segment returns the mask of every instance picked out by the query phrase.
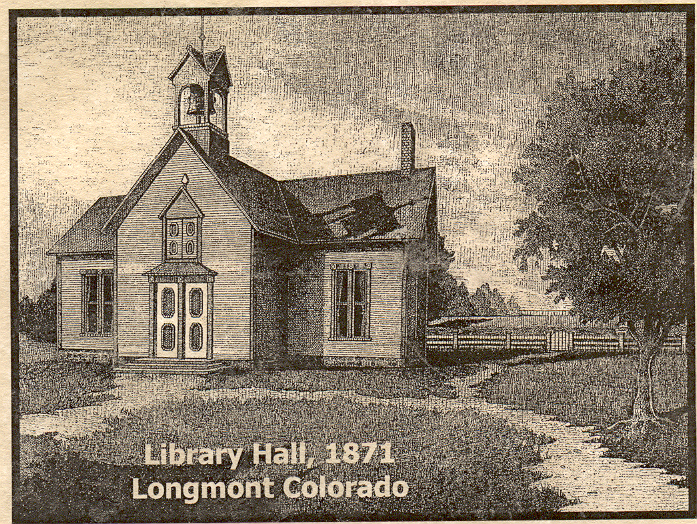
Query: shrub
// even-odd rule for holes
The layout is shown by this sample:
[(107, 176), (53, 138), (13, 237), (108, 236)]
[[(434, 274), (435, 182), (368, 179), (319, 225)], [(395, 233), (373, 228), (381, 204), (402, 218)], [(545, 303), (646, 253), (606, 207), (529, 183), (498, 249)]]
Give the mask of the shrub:
[(46, 342), (55, 343), (57, 339), (56, 319), (57, 311), (57, 291), (56, 280), (54, 279), (49, 287), (34, 302), (30, 297), (26, 296), (19, 302), (19, 330), (25, 333), (35, 340)]

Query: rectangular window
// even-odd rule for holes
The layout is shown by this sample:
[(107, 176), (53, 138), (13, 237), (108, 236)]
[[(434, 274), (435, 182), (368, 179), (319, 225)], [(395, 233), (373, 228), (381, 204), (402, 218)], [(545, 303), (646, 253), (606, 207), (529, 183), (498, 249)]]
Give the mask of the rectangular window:
[(199, 224), (196, 218), (165, 219), (165, 232), (164, 245), (167, 260), (186, 259), (195, 259), (198, 257), (199, 231)]
[(343, 339), (369, 339), (369, 308), (370, 286), (370, 266), (360, 265), (350, 267), (343, 265), (337, 265), (333, 270), (333, 337)]
[(82, 272), (82, 332), (89, 334), (110, 334), (112, 330), (113, 316), (113, 272), (109, 270), (91, 270)]

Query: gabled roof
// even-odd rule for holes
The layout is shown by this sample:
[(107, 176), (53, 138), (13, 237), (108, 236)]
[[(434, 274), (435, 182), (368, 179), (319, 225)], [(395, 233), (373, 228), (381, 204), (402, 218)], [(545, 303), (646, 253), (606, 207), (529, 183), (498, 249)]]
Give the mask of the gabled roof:
[(100, 197), (49, 251), (48, 255), (100, 254), (113, 253), (114, 247), (114, 233), (102, 231), (104, 225), (115, 210), (125, 197), (121, 196)]
[(288, 211), (279, 183), (273, 178), (230, 156), (213, 163), (219, 178), (228, 191), (242, 207), (253, 223), (259, 230), (286, 238), (296, 240), (296, 236), (293, 225), (293, 220)]
[(100, 234), (107, 238), (117, 229), (180, 146), (187, 143), (257, 231), (297, 243), (340, 243), (358, 241), (396, 241), (422, 238), (426, 228), (426, 218), (435, 186), (435, 168), (416, 169), (410, 174), (404, 174), (400, 171), (390, 171), (279, 181), (232, 157), (210, 158), (188, 132), (178, 128), (126, 196), (113, 203), (111, 218), (103, 221)]
[(204, 216), (202, 212), (187, 190), (185, 185), (183, 185), (159, 215), (158, 218), (168, 217), (168, 219), (177, 218), (203, 217)]
[(229, 85), (231, 81), (229, 75), (227, 68), (225, 56), (225, 47), (223, 46), (216, 50), (204, 54), (190, 45), (188, 45), (186, 54), (182, 58), (177, 66), (168, 77), (171, 82), (189, 58), (193, 59), (204, 72), (209, 76), (213, 74), (220, 64), (218, 72)]
[(110, 231), (114, 233), (145, 192), (153, 181), (187, 138), (180, 130), (175, 130), (158, 154), (132, 187), (115, 210), (110, 218), (103, 226), (104, 232)]
[(296, 239), (291, 218), (288, 213), (281, 191), (276, 180), (234, 158), (216, 159), (209, 158), (193, 137), (185, 130), (178, 127), (155, 159), (134, 185), (103, 229), (117, 229), (180, 146), (185, 142), (189, 145), (231, 198), (240, 208), (255, 229), (293, 241)]

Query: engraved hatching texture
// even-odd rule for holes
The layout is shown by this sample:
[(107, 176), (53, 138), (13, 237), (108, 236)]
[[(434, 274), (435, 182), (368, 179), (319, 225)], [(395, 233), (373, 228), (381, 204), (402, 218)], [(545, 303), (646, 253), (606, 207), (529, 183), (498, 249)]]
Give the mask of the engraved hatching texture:
[(106, 232), (101, 229), (124, 198), (124, 196), (100, 197), (46, 254), (58, 254), (62, 255), (84, 253), (113, 253), (114, 243), (114, 235), (110, 232)]
[[(364, 252), (352, 251), (341, 252), (329, 251), (324, 256), (324, 302), (325, 306), (324, 321), (324, 357), (358, 357), (399, 358), (401, 354), (401, 334), (402, 316), (401, 311), (402, 279), (404, 263), (404, 253), (400, 248), (387, 251), (368, 251)], [(371, 301), (370, 306), (370, 341), (331, 339), (331, 286), (332, 280), (331, 265), (343, 263), (371, 263), (370, 278)]]
[(112, 351), (113, 336), (102, 334), (95, 336), (86, 336), (81, 334), (82, 314), (82, 291), (81, 270), (108, 269), (113, 269), (113, 260), (83, 260), (67, 259), (62, 261), (60, 278), (61, 290), (61, 310), (62, 316), (61, 347), (65, 349), (78, 350), (105, 351)]
[[(425, 218), (432, 186), (435, 182), (435, 168), (416, 169), (408, 175), (399, 171), (366, 173), (318, 178), (310, 178), (282, 181), (281, 185), (288, 202), (288, 208), (294, 217), (300, 241), (316, 241), (329, 240), (338, 236), (348, 239), (354, 235), (335, 235), (328, 226), (329, 214), (342, 208), (360, 205), (357, 201), (373, 195), (379, 195), (397, 222), (387, 230), (378, 230), (370, 235), (371, 240), (420, 238), (424, 235)], [(360, 219), (364, 223), (370, 222), (371, 216), (369, 208)], [(354, 236), (361, 237), (363, 232), (359, 230)]]
[(118, 242), (118, 302), (120, 306), (118, 318), (119, 326), (119, 352), (124, 355), (147, 356), (148, 323), (148, 279), (144, 273), (161, 263), (161, 223), (158, 216), (181, 187), (182, 172), (189, 175), (187, 190), (205, 215), (202, 221), (202, 264), (217, 273), (214, 284), (215, 302), (215, 317), (213, 330), (215, 353), (222, 358), (248, 359), (250, 355), (250, 303), (249, 296), (251, 281), (251, 226), (237, 206), (233, 203), (200, 160), (188, 146), (184, 145), (177, 152), (150, 186), (119, 229)]
[(284, 253), (284, 244), (272, 238), (259, 234), (254, 234), (253, 264), (253, 350), (255, 361), (272, 364), (274, 359), (284, 355), (286, 346), (286, 322), (288, 306), (287, 285), (287, 275), (289, 254)]
[(301, 354), (311, 356), (321, 356), (323, 351), (322, 344), (325, 305), (323, 280), (324, 274), (324, 254), (320, 252), (301, 253), (297, 265), (288, 272), (288, 351), (292, 354)]
[[(414, 141), (412, 135), (403, 148), (402, 154), (408, 154), (410, 159), (403, 171), (366, 173), (278, 182), (271, 177), (228, 155), (209, 157), (194, 138), (186, 130), (178, 130), (151, 166), (132, 189), (107, 225), (109, 230), (115, 230), (138, 201), (180, 145), (182, 137), (208, 165), (214, 168), (220, 181), (241, 206), (254, 225), (261, 230), (302, 241), (319, 241), (337, 238), (365, 237), (367, 232), (372, 240), (389, 239), (420, 238), (424, 232), (425, 218), (435, 178), (434, 168), (413, 170)], [(357, 217), (353, 221), (362, 226), (336, 235), (327, 221), (327, 214), (346, 209)], [(371, 202), (370, 198), (377, 199), (377, 204), (382, 204), (382, 209)]]
[[(531, 204), (514, 186), (511, 175), (520, 148), (529, 139), (544, 96), (568, 70), (587, 78), (616, 66), (621, 58), (635, 56), (658, 39), (672, 34), (683, 40), (684, 12), (592, 13), (468, 13), (409, 15), (207, 17), (208, 49), (226, 44), (233, 81), (230, 94), (230, 133), (234, 156), (279, 179), (396, 168), (399, 137), (394, 131), (397, 122), (413, 121), (419, 133), (418, 150), (429, 152), (419, 160), (436, 167), (439, 174), (440, 228), (456, 255), (452, 269), (475, 289), (485, 280), (505, 293), (514, 293), (522, 307), (553, 305), (538, 293), (544, 290), (540, 269), (521, 274), (512, 263), (515, 220), (525, 215)], [(66, 200), (78, 198), (77, 209), (82, 212), (102, 194), (123, 195), (169, 134), (171, 93), (164, 80), (181, 58), (181, 51), (198, 31), (198, 17), (137, 17), (25, 18), (18, 20), (18, 68), (22, 83), (19, 128), (20, 222), (28, 225), (20, 230), (21, 293), (35, 296), (47, 287), (54, 272), (53, 263), (43, 253), (77, 219), (72, 202), (67, 212)], [(44, 218), (34, 223), (29, 212)]]
[(590, 428), (575, 427), (552, 419), (553, 417), (490, 403), (478, 398), (476, 386), (502, 369), (496, 366), (484, 366), (471, 376), (452, 380), (458, 394), (458, 398), (450, 399), (431, 396), (424, 399), (410, 398), (379, 398), (357, 394), (351, 391), (279, 391), (262, 388), (220, 389), (208, 391), (192, 390), (204, 380), (190, 377), (145, 378), (123, 377), (118, 379), (119, 386), (114, 392), (119, 394), (120, 398), (97, 405), (64, 410), (57, 415), (31, 414), (20, 419), (20, 435), (38, 435), (55, 431), (58, 438), (78, 437), (107, 429), (106, 419), (158, 402), (165, 402), (169, 399), (197, 398), (209, 401), (232, 399), (242, 402), (248, 399), (281, 399), (289, 401), (325, 402), (335, 398), (344, 398), (366, 405), (379, 405), (424, 408), (440, 412), (452, 411), (459, 412), (465, 417), (472, 411), (507, 420), (512, 425), (554, 438), (554, 442), (540, 446), (540, 451), (545, 461), (531, 469), (550, 475), (535, 484), (560, 490), (573, 502), (561, 511), (686, 511), (688, 503), (688, 490), (669, 483), (680, 476), (667, 474), (658, 468), (647, 468), (615, 458), (601, 456), (606, 450), (599, 443), (587, 442), (591, 437)]

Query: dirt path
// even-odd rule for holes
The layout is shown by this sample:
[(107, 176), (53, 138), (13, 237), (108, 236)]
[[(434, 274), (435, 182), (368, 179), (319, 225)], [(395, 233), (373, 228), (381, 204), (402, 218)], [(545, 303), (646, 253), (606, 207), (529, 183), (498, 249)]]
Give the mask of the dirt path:
[(671, 480), (681, 478), (656, 468), (646, 468), (620, 459), (601, 456), (607, 450), (599, 444), (588, 442), (592, 437), (592, 428), (576, 427), (554, 420), (550, 417), (487, 402), (477, 397), (478, 391), (475, 387), (504, 368), (496, 365), (484, 365), (473, 375), (455, 378), (452, 382), (458, 393), (457, 399), (430, 397), (425, 399), (405, 398), (381, 398), (359, 395), (353, 391), (321, 391), (315, 392), (279, 391), (262, 388), (247, 388), (200, 391), (193, 389), (195, 379), (184, 377), (165, 377), (153, 380), (134, 377), (125, 377), (118, 380), (119, 387), (109, 392), (121, 397), (95, 406), (64, 410), (55, 415), (27, 415), (20, 420), (20, 433), (35, 435), (56, 431), (56, 438), (77, 437), (106, 429), (104, 422), (105, 417), (124, 416), (129, 411), (157, 402), (188, 396), (209, 400), (228, 399), (243, 401), (249, 399), (276, 399), (318, 401), (334, 398), (343, 398), (367, 405), (390, 405), (444, 411), (460, 411), (473, 410), (506, 420), (511, 424), (555, 439), (553, 443), (540, 447), (544, 461), (530, 470), (541, 472), (547, 477), (534, 484), (560, 490), (568, 499), (578, 502), (565, 507), (561, 511), (585, 512), (592, 511), (686, 511), (688, 507), (688, 489), (669, 484)]
[(466, 377), (471, 380), (454, 380), (460, 398), (467, 401), (471, 407), (481, 412), (505, 418), (511, 423), (525, 428), (537, 434), (544, 434), (555, 439), (553, 443), (541, 447), (543, 462), (531, 469), (542, 473), (547, 477), (534, 484), (560, 490), (567, 498), (579, 502), (565, 507), (561, 511), (581, 512), (600, 511), (687, 511), (689, 490), (668, 483), (682, 477), (668, 474), (660, 468), (644, 468), (639, 464), (602, 456), (608, 450), (599, 443), (589, 442), (593, 435), (593, 427), (578, 427), (554, 420), (549, 416), (489, 403), (477, 397), (478, 391), (471, 387), (501, 371), (497, 366), (489, 365), (483, 368), (477, 377)]

